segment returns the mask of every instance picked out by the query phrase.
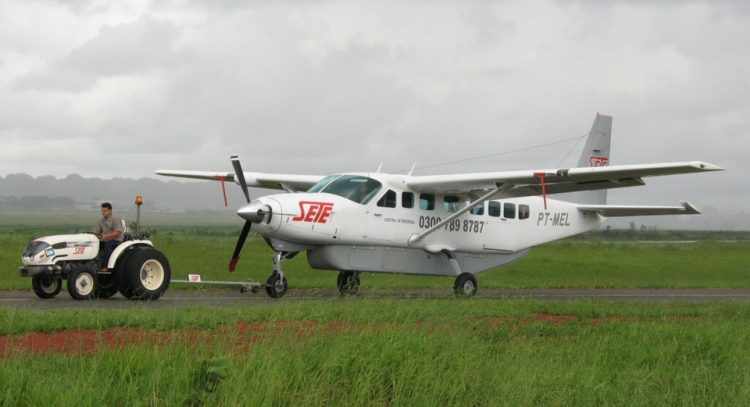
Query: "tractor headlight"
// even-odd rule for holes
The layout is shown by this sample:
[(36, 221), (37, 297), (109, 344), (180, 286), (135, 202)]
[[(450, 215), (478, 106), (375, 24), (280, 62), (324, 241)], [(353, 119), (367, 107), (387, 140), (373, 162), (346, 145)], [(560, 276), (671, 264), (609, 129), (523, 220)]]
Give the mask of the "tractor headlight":
[(29, 257), (33, 257), (45, 250), (52, 248), (48, 243), (41, 241), (31, 241), (27, 246), (22, 255), (23, 258)]

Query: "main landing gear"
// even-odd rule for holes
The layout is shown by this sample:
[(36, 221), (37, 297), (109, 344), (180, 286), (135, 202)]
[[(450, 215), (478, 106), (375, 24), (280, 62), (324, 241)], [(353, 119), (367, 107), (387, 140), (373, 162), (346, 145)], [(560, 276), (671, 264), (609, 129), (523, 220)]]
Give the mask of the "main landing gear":
[(454, 292), (456, 296), (463, 297), (472, 297), (476, 294), (478, 287), (477, 281), (473, 274), (465, 272), (463, 272), (459, 263), (451, 251), (444, 250), (443, 253), (447, 258), (457, 277), (454, 283)]
[(359, 290), (360, 283), (359, 272), (346, 270), (347, 271), (340, 271), (337, 280), (337, 286), (339, 293), (343, 296), (353, 296), (357, 294)]
[(463, 297), (472, 297), (476, 294), (478, 286), (476, 278), (472, 274), (468, 273), (461, 273), (456, 279), (454, 285), (454, 292), (456, 296)]

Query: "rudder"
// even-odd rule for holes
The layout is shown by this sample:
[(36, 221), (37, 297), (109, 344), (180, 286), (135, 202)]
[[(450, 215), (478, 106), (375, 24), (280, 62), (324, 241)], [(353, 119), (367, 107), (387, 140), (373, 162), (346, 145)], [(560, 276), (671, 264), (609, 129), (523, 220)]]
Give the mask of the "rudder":
[[(608, 166), (610, 161), (612, 126), (612, 116), (604, 115), (597, 113), (578, 162), (578, 167), (591, 167)], [(607, 198), (607, 190), (597, 190), (595, 191), (586, 191), (574, 193), (571, 200), (578, 203), (595, 204), (606, 204)]]

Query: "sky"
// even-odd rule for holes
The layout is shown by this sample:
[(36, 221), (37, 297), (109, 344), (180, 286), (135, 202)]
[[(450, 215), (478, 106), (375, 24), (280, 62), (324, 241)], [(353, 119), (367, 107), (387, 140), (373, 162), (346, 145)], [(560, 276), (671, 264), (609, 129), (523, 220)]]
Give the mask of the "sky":
[(750, 192), (744, 173), (750, 172), (748, 129), (750, 125), (750, 3), (742, 1), (460, 1), (366, 2), (288, 1), (104, 1), (7, 0), (0, 3), (0, 175), (24, 172), (36, 176), (77, 174), (107, 178), (152, 176), (156, 169), (230, 170), (229, 154), (240, 154), (247, 171), (317, 174), (374, 170), (382, 161), (384, 171), (408, 170), (416, 161), (416, 174), (522, 169), (573, 165), (596, 112), (614, 115), (612, 165), (701, 159), (727, 168), (727, 172), (649, 179), (646, 187), (610, 192), (611, 202), (669, 204), (688, 199), (699, 207), (743, 214)]

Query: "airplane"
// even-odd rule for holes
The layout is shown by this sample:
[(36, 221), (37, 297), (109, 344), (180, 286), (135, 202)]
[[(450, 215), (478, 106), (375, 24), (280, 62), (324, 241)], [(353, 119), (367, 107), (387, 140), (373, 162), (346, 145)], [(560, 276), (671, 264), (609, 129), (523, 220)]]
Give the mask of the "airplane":
[[(338, 270), (337, 287), (342, 296), (358, 294), (361, 272), (410, 274), (455, 277), (453, 290), (457, 296), (474, 296), (478, 288), (476, 274), (523, 258), (534, 246), (599, 229), (607, 218), (652, 215), (692, 215), (701, 213), (687, 201), (678, 206), (652, 206), (612, 205), (607, 203), (607, 189), (642, 186), (646, 177), (719, 171), (723, 168), (700, 161), (626, 165), (610, 165), (612, 117), (597, 113), (576, 167), (435, 175), (413, 175), (413, 170), (406, 174), (370, 173), (345, 173), (330, 175), (305, 175), (244, 172), (237, 156), (230, 157), (234, 172), (158, 170), (157, 175), (219, 181), (226, 201), (225, 181), (240, 185), (247, 204), (236, 211), (245, 221), (228, 267), (234, 272), (247, 236), (253, 228), (274, 251), (272, 272), (264, 287), (271, 298), (281, 298), (287, 291), (288, 283), (281, 263), (305, 250), (311, 268)], [(278, 189), (286, 192), (251, 199), (248, 187)]]

